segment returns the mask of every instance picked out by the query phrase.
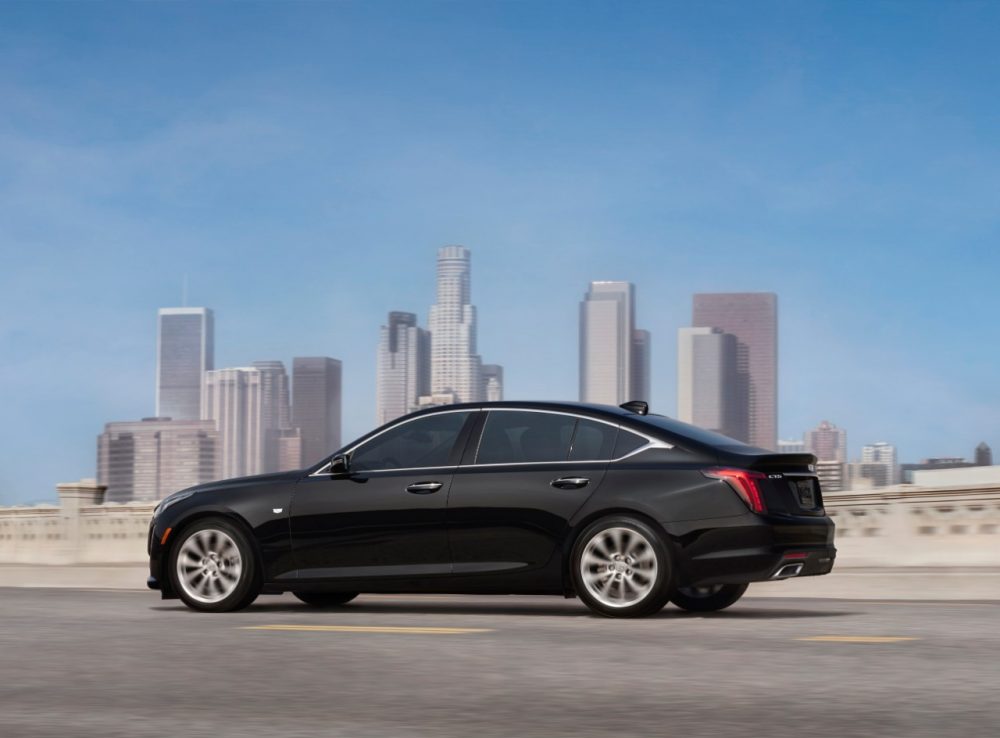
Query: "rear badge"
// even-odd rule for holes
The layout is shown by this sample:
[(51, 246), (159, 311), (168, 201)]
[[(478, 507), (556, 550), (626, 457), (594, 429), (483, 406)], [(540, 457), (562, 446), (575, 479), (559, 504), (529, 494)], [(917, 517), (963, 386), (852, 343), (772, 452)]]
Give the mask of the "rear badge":
[(282, 513), (283, 512), (283, 508), (273, 508), (273, 513), (278, 514)]

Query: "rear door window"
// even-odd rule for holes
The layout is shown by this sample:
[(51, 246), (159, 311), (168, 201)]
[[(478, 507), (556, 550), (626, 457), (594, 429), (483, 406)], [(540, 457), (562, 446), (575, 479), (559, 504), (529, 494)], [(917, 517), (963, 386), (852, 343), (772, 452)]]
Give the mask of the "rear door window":
[(537, 462), (566, 461), (569, 454), (577, 420), (574, 416), (543, 412), (519, 411), (494, 411), (488, 414), (476, 458), (478, 464), (528, 463)]

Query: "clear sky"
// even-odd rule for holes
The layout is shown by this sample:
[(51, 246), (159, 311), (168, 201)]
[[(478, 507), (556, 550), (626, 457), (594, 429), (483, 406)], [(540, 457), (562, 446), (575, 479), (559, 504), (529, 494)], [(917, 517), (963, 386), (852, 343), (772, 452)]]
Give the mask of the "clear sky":
[(155, 310), (179, 303), (185, 274), (191, 303), (216, 310), (216, 366), (325, 353), (345, 361), (345, 438), (366, 431), (374, 421), (374, 369), (379, 326), (390, 309), (426, 313), (434, 298), (434, 257), (439, 245), (461, 242), (473, 251), (473, 287), (483, 360), (505, 365), (507, 398), (577, 398), (577, 305), (591, 279), (624, 279), (637, 284), (639, 324), (654, 334), (652, 398), (656, 411), (675, 411), (676, 328), (689, 323), (691, 294), (698, 291), (775, 291), (780, 309), (780, 433), (793, 438), (825, 418), (847, 429), (852, 456), (867, 442), (897, 443), (904, 461), (938, 454), (968, 456), (981, 439), (1000, 448), (1000, 255), (1000, 4), (951, 2), (624, 3), (618, 2), (378, 2), (362, 3), (1, 3), (0, 11), (0, 504), (53, 498), (54, 483), (94, 475), (96, 438), (105, 423), (154, 413)]

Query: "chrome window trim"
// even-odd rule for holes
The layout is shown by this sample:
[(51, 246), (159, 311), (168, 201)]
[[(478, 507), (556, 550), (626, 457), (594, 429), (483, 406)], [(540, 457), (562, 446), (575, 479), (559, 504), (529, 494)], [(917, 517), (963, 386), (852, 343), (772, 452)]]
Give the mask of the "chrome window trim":
[[(339, 455), (349, 455), (362, 445), (374, 440), (383, 434), (409, 423), (431, 416), (456, 413), (470, 413), (482, 412), (482, 408), (461, 408), (450, 410), (442, 410), (437, 412), (404, 419), (399, 422), (391, 424), (372, 436), (356, 443)], [(427, 469), (456, 468), (450, 465), (443, 466), (436, 466), (403, 468), (397, 469), (366, 470), (366, 473), (382, 471), (405, 471), (415, 469)], [(332, 459), (319, 468), (308, 477), (328, 476), (332, 473), (328, 470), (332, 463)]]
[[(653, 448), (674, 449), (674, 445), (651, 437), (643, 433), (614, 422), (573, 412), (535, 408), (503, 407), (486, 408), (444, 410), (404, 420), (389, 426), (370, 438), (356, 444), (345, 451), (344, 455), (350, 454), (364, 443), (371, 441), (388, 431), (410, 422), (432, 415), (461, 412), (469, 413), (482, 412), (531, 412), (563, 415), (608, 425), (646, 439), (647, 443), (620, 457), (609, 459), (519, 462), (504, 462), (481, 464), (477, 463), (453, 465), (364, 470), (365, 474), (392, 472), (403, 472), (427, 470), (446, 470), (518, 466), (540, 466), (599, 463), (616, 463)], [(328, 469), (332, 462), (328, 462), (322, 467), (308, 477), (330, 476)], [(485, 425), (477, 441), (476, 457), (478, 457), (479, 446), (485, 433)]]

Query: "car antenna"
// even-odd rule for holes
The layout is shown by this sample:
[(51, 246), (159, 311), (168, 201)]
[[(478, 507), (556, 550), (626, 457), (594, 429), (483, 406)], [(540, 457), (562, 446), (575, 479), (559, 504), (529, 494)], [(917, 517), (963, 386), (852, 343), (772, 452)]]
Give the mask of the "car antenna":
[(633, 412), (639, 415), (647, 415), (649, 411), (648, 402), (635, 400), (636, 401), (631, 401), (621, 404), (619, 407), (630, 412)]

